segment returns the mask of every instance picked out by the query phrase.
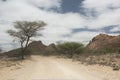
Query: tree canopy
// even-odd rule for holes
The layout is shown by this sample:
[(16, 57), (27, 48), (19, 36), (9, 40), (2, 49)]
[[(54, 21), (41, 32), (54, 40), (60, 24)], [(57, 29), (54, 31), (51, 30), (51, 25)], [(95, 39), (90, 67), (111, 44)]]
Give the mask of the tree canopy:
[(28, 45), (31, 38), (32, 37), (36, 36), (38, 31), (43, 29), (43, 27), (47, 24), (42, 21), (37, 21), (39, 22), (34, 21), (30, 22), (31, 21), (16, 21), (14, 24), (14, 28), (17, 30), (11, 30), (11, 29), (6, 32), (10, 35), (10, 36), (15, 37), (15, 41), (17, 38), (17, 40), (21, 45), (21, 51), (22, 57), (23, 59), (23, 55), (24, 55), (26, 50), (27, 50)]

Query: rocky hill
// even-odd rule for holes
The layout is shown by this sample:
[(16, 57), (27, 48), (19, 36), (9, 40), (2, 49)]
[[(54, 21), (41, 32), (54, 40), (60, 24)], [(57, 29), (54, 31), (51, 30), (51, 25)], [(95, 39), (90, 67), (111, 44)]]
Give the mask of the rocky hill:
[(40, 41), (34, 41), (30, 43), (28, 47), (28, 49), (33, 53), (31, 54), (37, 55), (41, 54), (45, 55), (52, 54), (56, 51), (56, 47), (54, 43), (53, 45), (53, 43), (47, 46), (45, 45)]
[[(54, 54), (56, 51), (56, 47), (54, 43), (53, 45), (53, 43), (47, 46), (45, 45), (40, 41), (35, 41), (31, 42), (28, 46), (27, 54), (28, 53), (29, 53), (33, 55), (47, 55)], [(19, 54), (20, 54), (20, 48), (16, 49), (3, 53), (5, 54), (3, 55), (11, 56), (15, 56)]]
[(96, 36), (90, 41), (90, 42), (87, 46), (87, 50), (92, 51), (97, 51), (105, 49), (112, 50), (110, 49), (115, 50), (116, 50), (120, 49), (120, 35), (116, 36), (112, 36), (105, 34), (100, 34)]
[(33, 53), (31, 54), (37, 54), (44, 53), (45, 49), (47, 46), (45, 45), (40, 41), (35, 41), (31, 42), (28, 46), (29, 51)]
[(76, 57), (74, 58), (80, 61), (85, 64), (93, 65), (91, 64), (97, 64), (105, 66), (109, 66), (113, 68), (113, 70), (120, 70), (120, 35), (116, 36), (111, 36), (104, 34), (100, 34), (96, 36), (95, 36), (86, 47), (87, 51), (86, 49), (86, 53), (83, 53), (85, 54), (79, 56), (78, 59)]
[[(100, 35), (95, 36), (86, 47), (86, 51), (92, 52), (95, 51), (93, 52), (97, 51), (99, 52), (101, 51), (106, 52), (104, 51), (109, 51), (113, 50), (113, 52), (117, 51), (120, 52), (120, 35), (116, 36), (111, 36), (104, 34), (98, 34)], [(26, 53), (31, 53), (33, 55), (41, 55), (39, 54), (46, 55), (57, 54), (56, 49), (57, 51), (57, 49), (55, 44), (51, 44), (47, 46), (45, 45), (40, 41), (34, 41), (30, 43), (28, 47), (28, 51), (30, 51)], [(18, 54), (20, 53), (20, 49), (16, 49), (9, 51), (4, 54), (6, 54), (10, 56), (14, 56), (12, 55)]]

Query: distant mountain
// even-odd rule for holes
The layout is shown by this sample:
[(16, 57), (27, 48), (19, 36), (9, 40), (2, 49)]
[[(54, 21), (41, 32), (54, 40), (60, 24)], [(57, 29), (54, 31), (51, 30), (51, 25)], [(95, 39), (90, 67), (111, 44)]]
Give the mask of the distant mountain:
[(89, 42), (89, 43), (86, 48), (88, 49), (86, 50), (93, 51), (98, 51), (104, 48), (108, 48), (111, 49), (109, 48), (116, 50), (120, 49), (120, 35), (116, 36), (112, 36), (105, 34), (100, 34), (96, 36)]
[[(56, 51), (56, 47), (54, 43), (53, 45), (53, 43), (48, 46), (44, 45), (41, 41), (35, 41), (31, 42), (28, 46), (27, 54), (28, 53), (30, 53), (32, 55), (47, 55), (54, 54)], [(5, 54), (3, 55), (11, 56), (15, 56), (19, 54), (20, 54), (20, 48), (16, 49), (3, 53)]]

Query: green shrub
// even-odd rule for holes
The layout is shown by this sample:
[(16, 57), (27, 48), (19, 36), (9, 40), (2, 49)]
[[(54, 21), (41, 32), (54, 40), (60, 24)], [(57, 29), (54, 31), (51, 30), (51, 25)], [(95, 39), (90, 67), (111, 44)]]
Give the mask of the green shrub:
[(83, 52), (84, 50), (84, 45), (82, 43), (72, 42), (65, 42), (60, 44), (59, 45), (58, 43), (57, 48), (59, 52), (64, 54), (71, 58), (74, 54), (79, 54)]

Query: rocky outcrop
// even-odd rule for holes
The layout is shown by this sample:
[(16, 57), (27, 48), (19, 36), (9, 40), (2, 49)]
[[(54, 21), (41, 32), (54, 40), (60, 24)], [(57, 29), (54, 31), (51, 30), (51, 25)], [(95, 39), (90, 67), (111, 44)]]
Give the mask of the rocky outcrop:
[[(53, 43), (48, 46), (44, 45), (41, 41), (34, 41), (32, 42), (28, 45), (27, 54), (31, 53), (29, 54), (34, 55), (47, 55), (50, 54), (48, 55), (55, 53), (56, 49), (55, 43), (54, 45)], [(20, 49), (20, 48), (16, 49), (3, 53), (5, 54), (3, 55), (6, 55), (10, 57), (17, 56), (19, 56), (21, 50)]]
[(120, 50), (120, 35), (116, 36), (111, 36), (104, 34), (100, 34), (98, 35), (92, 39), (88, 45), (87, 46), (87, 50), (94, 51), (96, 51), (101, 49), (105, 47), (109, 47), (113, 49), (118, 49), (119, 48)]
[(35, 54), (44, 53), (45, 49), (47, 46), (45, 45), (40, 41), (35, 41), (31, 42), (28, 46), (28, 50), (33, 54)]
[(45, 50), (56, 50), (57, 49), (55, 44), (53, 43), (51, 44), (48, 46), (47, 46)]
[(56, 55), (57, 54), (56, 50), (57, 51), (56, 45), (53, 43), (49, 45), (45, 48), (44, 55)]
[(34, 41), (30, 43), (28, 47), (28, 48), (32, 53), (33, 54), (37, 54), (35, 55), (42, 54), (46, 55), (51, 53), (52, 55), (52, 52), (56, 51), (56, 47), (54, 43), (53, 45), (53, 43), (48, 46), (44, 45), (41, 41)]

